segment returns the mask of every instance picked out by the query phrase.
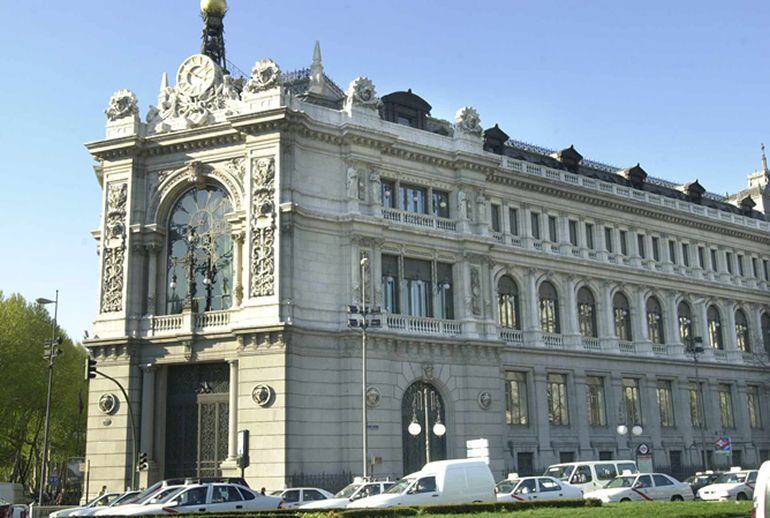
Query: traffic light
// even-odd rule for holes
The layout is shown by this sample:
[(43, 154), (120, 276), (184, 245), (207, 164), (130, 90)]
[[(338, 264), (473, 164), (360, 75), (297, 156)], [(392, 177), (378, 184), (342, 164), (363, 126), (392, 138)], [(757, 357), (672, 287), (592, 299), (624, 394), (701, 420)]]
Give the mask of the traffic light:
[(45, 340), (44, 344), (45, 350), (44, 348), (43, 358), (50, 361), (52, 357), (55, 358), (63, 352), (59, 347), (63, 342), (63, 337), (56, 337), (58, 338)]
[(87, 357), (85, 365), (85, 378), (86, 380), (95, 378), (97, 373), (96, 368), (97, 363), (96, 360)]
[(137, 467), (137, 471), (143, 471), (148, 469), (148, 456), (146, 452), (140, 452), (138, 458)]

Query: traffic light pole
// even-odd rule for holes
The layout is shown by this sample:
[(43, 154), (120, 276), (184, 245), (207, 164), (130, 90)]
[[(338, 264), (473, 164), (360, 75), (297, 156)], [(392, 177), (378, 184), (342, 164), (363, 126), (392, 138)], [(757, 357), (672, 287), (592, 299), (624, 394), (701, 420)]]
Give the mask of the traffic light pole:
[(43, 506), (43, 495), (46, 484), (49, 438), (50, 416), (52, 393), (52, 388), (55, 356), (54, 351), (58, 346), (56, 337), (58, 309), (58, 291), (57, 289), (54, 304), (54, 317), (52, 323), (52, 335), (49, 353), (48, 374), (48, 382), (44, 430), (44, 440), (41, 464), (40, 475), (38, 501), (38, 505)]

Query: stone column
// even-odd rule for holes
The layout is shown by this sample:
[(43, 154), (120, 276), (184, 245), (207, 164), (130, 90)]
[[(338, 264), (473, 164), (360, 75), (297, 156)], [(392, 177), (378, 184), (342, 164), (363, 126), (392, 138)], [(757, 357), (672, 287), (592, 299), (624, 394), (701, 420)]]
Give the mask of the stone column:
[(671, 385), (674, 404), (674, 418), (677, 431), (681, 436), (685, 446), (685, 451), (686, 457), (683, 462), (687, 465), (698, 466), (699, 460), (698, 456), (692, 457), (692, 446), (694, 442), (694, 431), (690, 417), (689, 394), (689, 378), (683, 377), (672, 381)]
[(154, 473), (156, 468), (156, 464), (154, 443), (155, 421), (155, 384), (156, 368), (149, 364), (142, 367), (143, 376), (142, 381), (141, 412), (140, 445), (140, 451), (147, 454), (148, 469), (142, 470), (139, 474), (139, 482), (142, 487), (148, 487), (154, 479)]
[(534, 269), (527, 269), (526, 279), (527, 285), (525, 293), (526, 297), (526, 313), (527, 325), (524, 329), (534, 332), (540, 331), (539, 314), (539, 303), (536, 279), (537, 275), (537, 271)]
[(573, 276), (569, 276), (564, 284), (565, 288), (563, 295), (560, 299), (560, 314), (563, 315), (562, 320), (564, 325), (561, 331), (567, 338), (567, 343), (571, 343), (576, 346), (580, 340), (577, 305), (576, 286), (576, 280)]
[(603, 350), (610, 350), (618, 353), (618, 340), (615, 335), (614, 324), (614, 312), (612, 300), (611, 287), (610, 282), (604, 282), (601, 286), (597, 299), (597, 320), (598, 334), (600, 341)]
[(533, 375), (535, 389), (534, 393), (535, 397), (536, 417), (536, 432), (539, 442), (541, 459), (537, 459), (541, 465), (547, 465), (554, 459), (551, 441), (551, 434), (549, 418), (547, 394), (547, 372), (544, 366), (536, 366)]
[(630, 264), (633, 266), (641, 266), (641, 257), (639, 252), (638, 243), (638, 234), (636, 229), (630, 228), (627, 233), (627, 244), (630, 260)]
[(658, 459), (665, 459), (664, 451), (662, 445), (660, 411), (657, 399), (657, 381), (654, 375), (648, 374), (640, 379), (640, 393), (642, 394), (644, 428), (646, 435), (652, 439), (654, 453), (663, 454), (663, 457), (658, 456)]
[(735, 328), (735, 309), (733, 304), (729, 300), (726, 304), (722, 304), (721, 307), (724, 320), (722, 324), (722, 337), (724, 345), (729, 357), (736, 359), (742, 355), (741, 351), (738, 350)]
[(245, 234), (243, 231), (239, 230), (232, 233), (233, 247), (233, 261), (234, 287), (233, 308), (239, 307), (243, 298), (243, 289), (242, 278), (243, 268), (242, 253)]
[(577, 427), (579, 443), (579, 459), (586, 458), (591, 458), (593, 454), (590, 441), (590, 427), (588, 415), (587, 398), (586, 373), (581, 369), (576, 369), (572, 378), (572, 393), (576, 395), (571, 400), (569, 405), (572, 427)]
[(148, 282), (146, 304), (146, 314), (150, 316), (155, 315), (157, 310), (157, 271), (159, 246), (154, 244), (146, 245), (148, 261)]
[(237, 359), (227, 361), (230, 367), (229, 392), (228, 427), (228, 461), (234, 461), (237, 459), (238, 407), (238, 371), (239, 363)]
[[(748, 404), (747, 387), (745, 381), (739, 381), (735, 383), (734, 398), (734, 413), (735, 427), (739, 435), (745, 442), (750, 442), (751, 436), (751, 430), (748, 413)], [(744, 453), (749, 453), (748, 448), (744, 448)]]

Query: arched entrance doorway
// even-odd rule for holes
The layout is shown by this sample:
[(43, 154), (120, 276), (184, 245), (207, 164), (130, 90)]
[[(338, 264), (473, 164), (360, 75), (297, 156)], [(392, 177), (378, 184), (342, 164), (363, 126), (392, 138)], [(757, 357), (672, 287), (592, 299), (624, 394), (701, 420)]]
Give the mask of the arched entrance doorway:
[(404, 475), (420, 470), (427, 461), (445, 460), (447, 456), (446, 445), (446, 411), (441, 396), (434, 386), (428, 382), (418, 381), (406, 389), (402, 401), (402, 423), (403, 457)]

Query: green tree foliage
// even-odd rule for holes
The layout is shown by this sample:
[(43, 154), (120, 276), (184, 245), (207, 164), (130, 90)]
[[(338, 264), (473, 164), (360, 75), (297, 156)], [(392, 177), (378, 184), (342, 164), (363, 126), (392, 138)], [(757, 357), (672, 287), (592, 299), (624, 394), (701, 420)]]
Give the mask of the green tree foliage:
[[(50, 340), (52, 320), (46, 308), (35, 303), (29, 303), (19, 295), (5, 296), (0, 290), (0, 480), (20, 483), (31, 489), (37, 484), (35, 478), (41, 456), (48, 378), (48, 361), (43, 357), (46, 340)], [(55, 359), (49, 439), (49, 474), (52, 466), (62, 466), (68, 457), (83, 456), (86, 419), (86, 412), (80, 410), (87, 396), (87, 383), (83, 380), (85, 349), (79, 344), (74, 344), (62, 329), (58, 329), (58, 334), (63, 340), (60, 355)]]

